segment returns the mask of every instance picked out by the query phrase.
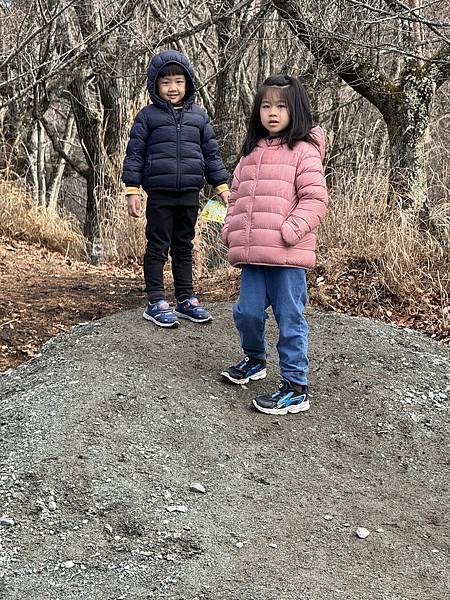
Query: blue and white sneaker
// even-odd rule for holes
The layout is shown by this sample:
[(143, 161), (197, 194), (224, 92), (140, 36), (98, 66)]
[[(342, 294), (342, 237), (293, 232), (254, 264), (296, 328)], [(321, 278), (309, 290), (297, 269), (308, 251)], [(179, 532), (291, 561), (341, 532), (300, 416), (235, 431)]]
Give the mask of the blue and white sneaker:
[(251, 380), (257, 380), (265, 378), (267, 374), (266, 367), (266, 361), (249, 356), (245, 356), (242, 360), (235, 365), (228, 368), (221, 372), (221, 375), (233, 383), (240, 385), (246, 384)]
[(166, 300), (161, 300), (155, 303), (149, 303), (143, 314), (144, 319), (151, 321), (160, 327), (175, 328), (179, 326), (179, 322), (174, 312), (170, 307)]
[(257, 410), (266, 414), (275, 415), (285, 415), (288, 413), (296, 413), (306, 411), (311, 407), (308, 398), (308, 386), (302, 385), (292, 384), (285, 380), (280, 383), (278, 390), (272, 394), (263, 395), (257, 396), (253, 403)]
[(194, 322), (203, 323), (210, 322), (213, 318), (209, 312), (200, 305), (198, 300), (195, 296), (181, 302), (177, 302), (175, 313), (180, 317)]

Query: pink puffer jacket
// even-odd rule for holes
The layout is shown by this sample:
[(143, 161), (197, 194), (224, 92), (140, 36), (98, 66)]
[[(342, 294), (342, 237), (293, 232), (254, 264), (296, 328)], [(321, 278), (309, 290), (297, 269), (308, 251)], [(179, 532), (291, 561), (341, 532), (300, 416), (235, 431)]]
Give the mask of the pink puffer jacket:
[(232, 265), (249, 264), (311, 268), (316, 264), (316, 230), (327, 211), (328, 197), (322, 163), (324, 155), (324, 132), (319, 126), (311, 129), (311, 134), (317, 141), (319, 147), (303, 141), (297, 142), (292, 150), (278, 139), (268, 140), (262, 139), (251, 153), (241, 159), (235, 171), (227, 214), (222, 232), (222, 239), (229, 249), (228, 258)]

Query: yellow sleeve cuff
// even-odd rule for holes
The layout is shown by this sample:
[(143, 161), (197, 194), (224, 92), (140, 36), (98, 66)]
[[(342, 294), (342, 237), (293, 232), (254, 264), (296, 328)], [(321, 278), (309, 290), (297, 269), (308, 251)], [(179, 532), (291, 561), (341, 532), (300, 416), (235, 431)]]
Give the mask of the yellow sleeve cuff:
[(140, 188), (138, 187), (126, 187), (125, 192), (125, 196), (132, 195), (140, 195)]
[(216, 187), (216, 192), (220, 194), (222, 192), (229, 191), (229, 187), (227, 183), (225, 183)]

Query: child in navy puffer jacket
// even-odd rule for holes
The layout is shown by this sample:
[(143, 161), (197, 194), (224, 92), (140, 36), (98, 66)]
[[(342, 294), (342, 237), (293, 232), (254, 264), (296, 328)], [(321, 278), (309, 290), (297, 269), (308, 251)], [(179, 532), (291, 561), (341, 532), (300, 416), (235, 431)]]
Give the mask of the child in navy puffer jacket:
[[(194, 237), (199, 205), (199, 193), (205, 181), (214, 186), (226, 205), (229, 196), (228, 173), (220, 157), (218, 146), (212, 126), (206, 112), (194, 102), (195, 88), (194, 72), (187, 58), (179, 51), (172, 50), (159, 53), (153, 58), (148, 69), (148, 90), (152, 103), (139, 111), (131, 131), (123, 167), (122, 179), (126, 186), (128, 213), (134, 217), (139, 217), (141, 213), (140, 186), (148, 195), (146, 211), (147, 224), (146, 229), (147, 247), (144, 259), (144, 273), (148, 302), (143, 317), (161, 327), (175, 327), (179, 325), (177, 315), (195, 322), (206, 322), (212, 319), (208, 311), (200, 306), (193, 292), (192, 273), (192, 241)], [(175, 312), (171, 309), (165, 298), (163, 270), (170, 248), (176, 303)]]

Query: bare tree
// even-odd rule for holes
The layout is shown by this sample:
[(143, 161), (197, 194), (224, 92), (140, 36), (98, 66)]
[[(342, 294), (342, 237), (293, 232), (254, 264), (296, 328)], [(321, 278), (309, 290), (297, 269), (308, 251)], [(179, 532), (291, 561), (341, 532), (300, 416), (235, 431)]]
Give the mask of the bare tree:
[[(391, 203), (423, 213), (427, 213), (427, 194), (425, 145), (431, 105), (435, 94), (450, 77), (450, 43), (445, 33), (445, 23), (428, 18), (415, 0), (405, 3), (398, 0), (386, 0), (373, 5), (349, 0), (332, 3), (307, 3), (294, 0), (271, 0), (273, 4), (294, 34), (318, 60), (323, 62), (344, 81), (378, 109), (382, 115), (388, 130), (390, 146), (390, 177)], [(393, 38), (390, 30), (386, 31), (382, 42), (375, 43), (367, 34), (369, 21), (372, 26), (399, 25), (403, 34), (401, 38)], [(394, 79), (385, 73), (389, 58), (394, 54), (400, 65), (398, 77)], [(422, 32), (427, 29), (427, 38)]]

